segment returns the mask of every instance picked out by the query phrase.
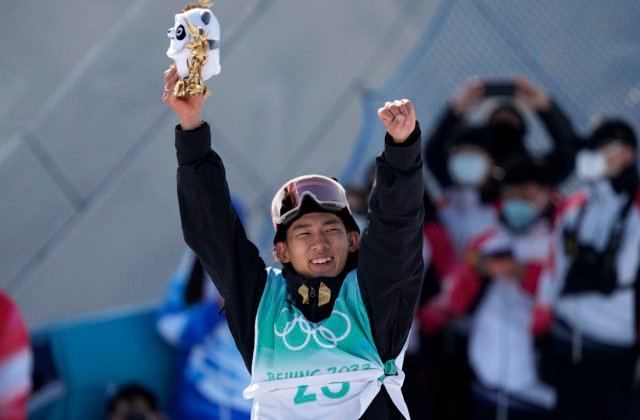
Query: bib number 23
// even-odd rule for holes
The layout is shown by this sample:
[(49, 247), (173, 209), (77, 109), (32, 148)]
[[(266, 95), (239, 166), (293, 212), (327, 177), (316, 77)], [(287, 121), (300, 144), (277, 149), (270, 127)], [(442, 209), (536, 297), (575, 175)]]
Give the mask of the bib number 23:
[[(336, 391), (331, 390), (328, 385), (321, 387), (321, 393), (326, 397), (332, 399), (337, 399), (341, 398), (347, 394), (349, 390), (350, 386), (350, 382), (344, 382), (340, 383), (334, 383), (331, 385), (339, 384), (340, 388)], [(297, 405), (315, 401), (317, 400), (317, 394), (313, 392), (308, 392), (308, 385), (302, 385), (297, 388), (297, 392), (294, 398), (294, 403)]]

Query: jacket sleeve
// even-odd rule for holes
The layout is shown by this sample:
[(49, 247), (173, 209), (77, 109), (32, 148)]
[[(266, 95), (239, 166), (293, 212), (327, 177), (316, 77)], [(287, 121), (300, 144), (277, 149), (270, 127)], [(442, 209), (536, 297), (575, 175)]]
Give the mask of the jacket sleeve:
[(250, 369), (254, 343), (254, 324), (258, 306), (266, 281), (265, 264), (254, 244), (248, 240), (244, 229), (231, 203), (224, 166), (219, 155), (211, 149), (210, 127), (205, 122), (201, 127), (190, 131), (182, 131), (176, 128), (176, 145), (178, 163), (177, 180), (178, 197), (183, 234), (186, 242), (199, 258), (224, 300), (224, 305), (230, 330), (242, 355), (246, 365)]
[(452, 182), (449, 175), (447, 167), (447, 149), (446, 145), (458, 125), (461, 121), (459, 117), (454, 113), (452, 108), (449, 105), (442, 113), (433, 131), (426, 140), (424, 154), (425, 163), (427, 168), (437, 181), (441, 188), (445, 188), (451, 186)]
[(384, 152), (376, 159), (376, 179), (370, 200), (368, 227), (363, 234), (358, 270), (358, 277), (364, 303), (369, 316), (375, 344), (383, 361), (396, 357), (407, 339), (423, 276), (423, 260), (422, 256), (424, 211), (423, 206), (424, 185), (422, 171), (420, 129), (419, 124), (406, 143), (395, 145), (387, 133)]
[(539, 111), (538, 114), (542, 122), (552, 141), (552, 150), (544, 157), (549, 167), (549, 172), (554, 175), (553, 183), (559, 183), (566, 179), (572, 171), (574, 166), (574, 158), (578, 143), (578, 137), (571, 122), (565, 113), (556, 102), (551, 101), (548, 109), (543, 111)]

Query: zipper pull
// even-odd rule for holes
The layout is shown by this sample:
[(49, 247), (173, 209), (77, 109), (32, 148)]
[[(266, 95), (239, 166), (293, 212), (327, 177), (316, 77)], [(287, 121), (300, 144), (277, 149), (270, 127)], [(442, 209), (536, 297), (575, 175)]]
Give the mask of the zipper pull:
[(316, 297), (316, 292), (314, 287), (309, 287), (309, 297), (312, 299)]

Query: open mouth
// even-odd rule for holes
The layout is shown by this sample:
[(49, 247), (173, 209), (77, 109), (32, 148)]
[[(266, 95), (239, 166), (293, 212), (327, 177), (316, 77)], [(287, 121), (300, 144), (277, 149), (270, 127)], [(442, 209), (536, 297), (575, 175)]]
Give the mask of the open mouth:
[(311, 263), (315, 266), (325, 266), (331, 263), (334, 259), (333, 257), (321, 257), (319, 258), (315, 258), (311, 259)]

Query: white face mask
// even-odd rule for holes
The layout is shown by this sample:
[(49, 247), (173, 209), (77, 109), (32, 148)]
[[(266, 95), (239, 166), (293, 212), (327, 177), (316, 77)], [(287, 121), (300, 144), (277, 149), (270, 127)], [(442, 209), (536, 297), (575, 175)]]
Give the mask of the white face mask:
[(576, 175), (580, 180), (593, 182), (605, 178), (607, 167), (607, 162), (605, 154), (600, 152), (596, 152), (591, 150), (581, 150), (576, 155)]
[(483, 155), (472, 152), (459, 152), (450, 157), (448, 161), (448, 170), (453, 182), (460, 185), (467, 186), (480, 186), (485, 180), (489, 172), (489, 161)]

